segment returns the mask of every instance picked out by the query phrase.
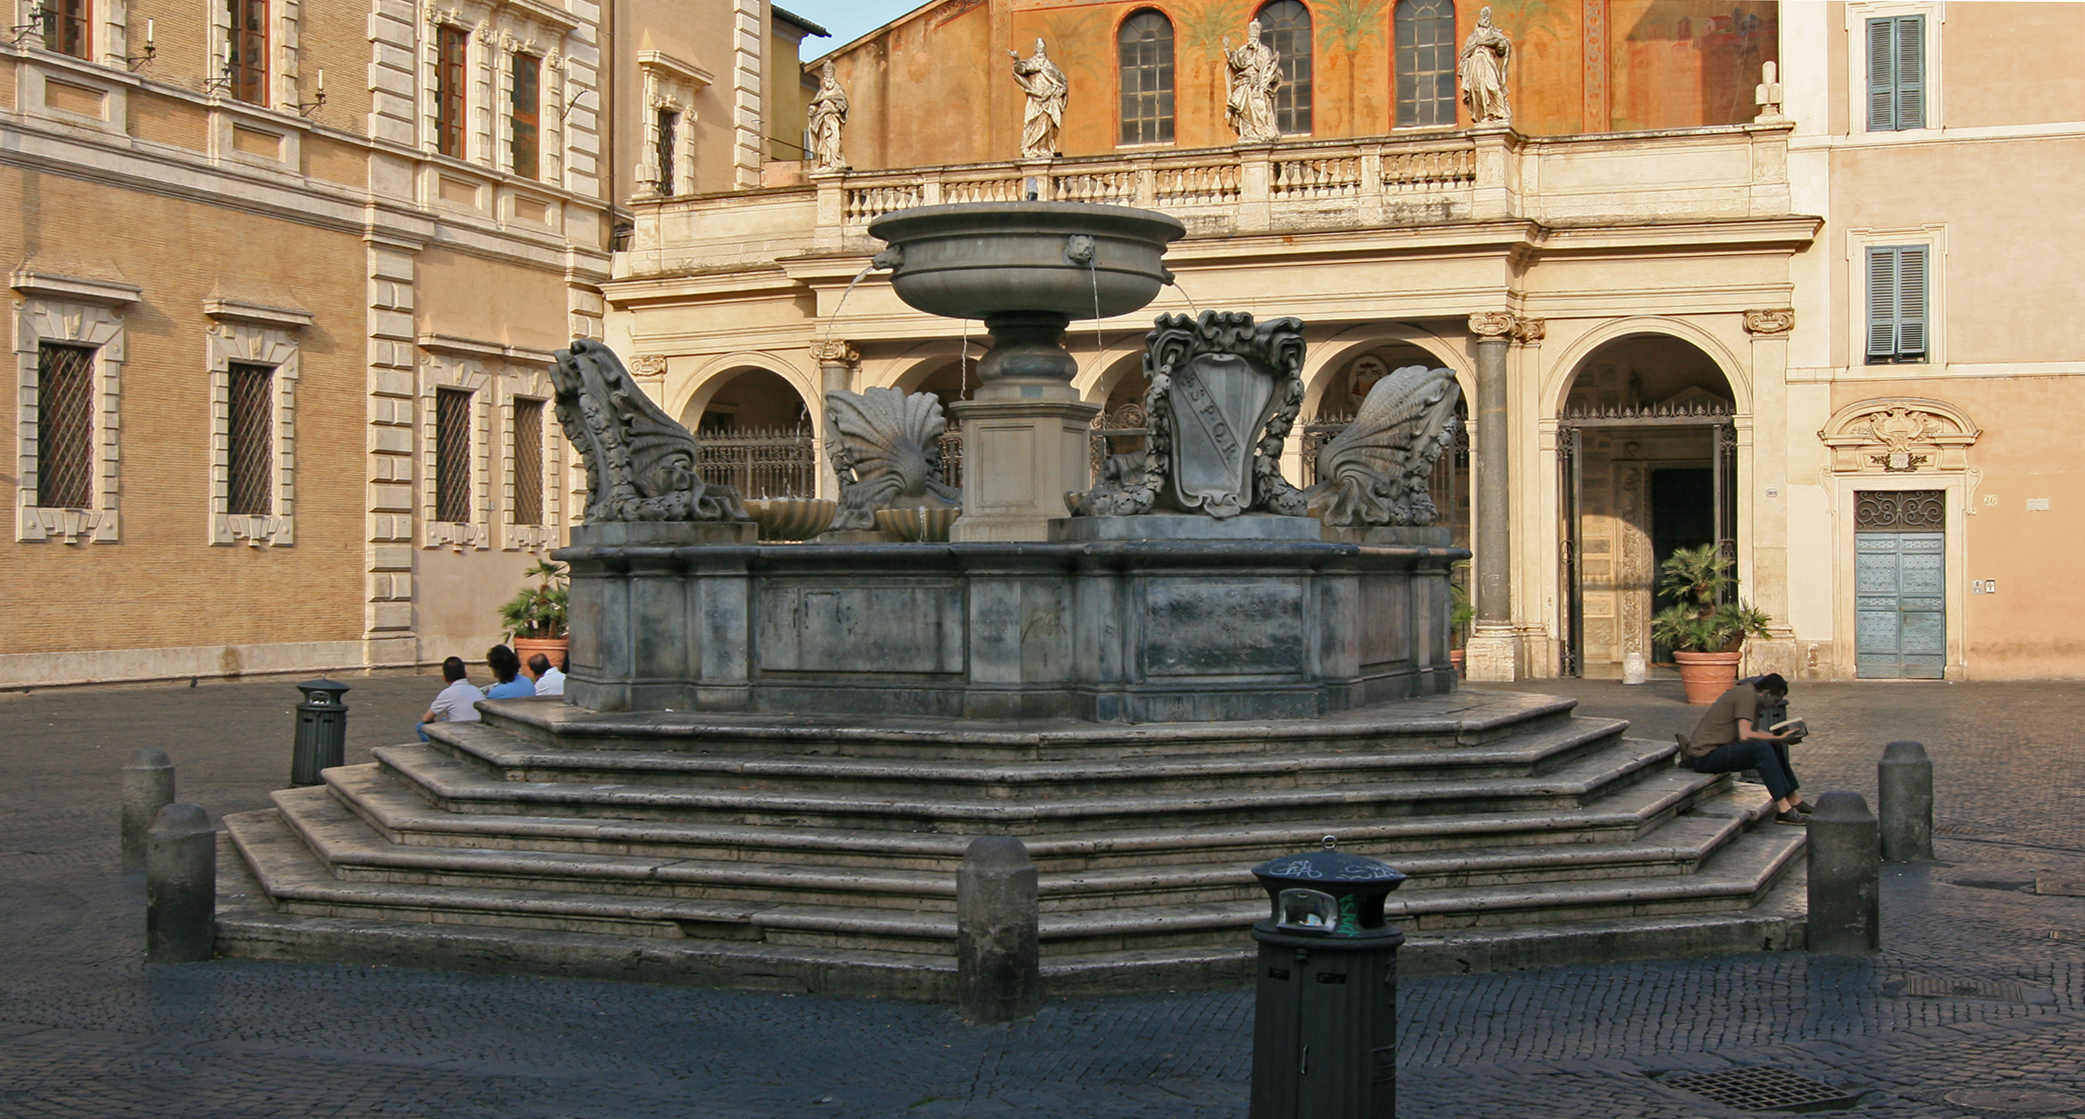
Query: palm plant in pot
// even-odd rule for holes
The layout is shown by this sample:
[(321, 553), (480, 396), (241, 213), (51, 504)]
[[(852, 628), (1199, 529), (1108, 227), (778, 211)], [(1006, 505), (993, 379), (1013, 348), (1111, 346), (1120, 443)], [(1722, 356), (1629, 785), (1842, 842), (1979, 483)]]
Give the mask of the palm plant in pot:
[(554, 667), (563, 666), (568, 646), (568, 588), (564, 565), (544, 559), (524, 574), (538, 580), (537, 586), (523, 590), (499, 608), (503, 629), (524, 666), (532, 655), (542, 652)]
[(1689, 704), (1708, 704), (1734, 684), (1743, 644), (1748, 637), (1768, 635), (1768, 616), (1736, 597), (1735, 561), (1713, 545), (1677, 549), (1661, 566), (1660, 592), (1674, 601), (1650, 620), (1653, 637), (1673, 649)]

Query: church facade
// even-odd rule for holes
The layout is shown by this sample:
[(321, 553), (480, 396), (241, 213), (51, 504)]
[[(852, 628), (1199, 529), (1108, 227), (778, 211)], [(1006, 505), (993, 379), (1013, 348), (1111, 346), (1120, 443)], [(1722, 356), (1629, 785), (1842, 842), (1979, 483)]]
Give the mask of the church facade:
[[(1418, 361), (1453, 370), (1467, 400), (1469, 448), (1448, 484), (1478, 612), (1466, 655), (1475, 680), (1618, 673), (1631, 655), (1661, 656), (1649, 633), (1658, 564), (1678, 547), (1715, 543), (1735, 558), (1744, 596), (1770, 616), (1772, 636), (1748, 643), (1750, 667), (1814, 679), (2026, 678), (2076, 675), (2085, 654), (2061, 623), (2077, 593), (2060, 574), (2081, 464), (2057, 418), (2085, 402), (2085, 356), (2061, 327), (2065, 287), (2041, 244), (2073, 241), (2084, 221), (2061, 195), (2085, 164), (2085, 84), (2017, 47), (2085, 31), (2085, 5), (1743, 4), (1610, 0), (1492, 4), (1508, 114), (1473, 120), (1461, 73), (1487, 6), (1441, 0), (1099, 5), (953, 0), (919, 9), (807, 66), (811, 87), (827, 64), (848, 105), (834, 161), (766, 166), (761, 188), (636, 204), (634, 236), (605, 286), (607, 335), (651, 394), (692, 429), (803, 424), (816, 445), (824, 391), (889, 385), (960, 400), (973, 385), (982, 327), (928, 318), (901, 305), (869, 264), (868, 221), (909, 205), (1029, 198), (1149, 206), (1179, 216), (1190, 232), (1166, 258), (1179, 281), (1143, 313), (1071, 327), (1082, 393), (1128, 430), (1143, 389), (1139, 350), (1153, 314), (1215, 309), (1301, 317), (1308, 326), (1307, 402), (1283, 467), (1306, 482), (1314, 433), (1335, 429), (1382, 371)], [(1252, 24), (1281, 60), (1272, 142), (1238, 143), (1225, 64)], [(1023, 153), (1029, 105), (1011, 70), (1040, 40), (1068, 87), (1052, 152)]]

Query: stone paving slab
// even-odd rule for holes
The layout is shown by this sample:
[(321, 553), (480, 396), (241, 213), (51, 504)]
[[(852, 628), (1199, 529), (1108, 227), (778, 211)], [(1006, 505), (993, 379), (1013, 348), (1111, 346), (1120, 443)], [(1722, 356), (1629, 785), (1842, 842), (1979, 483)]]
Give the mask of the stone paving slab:
[[(1050, 1002), (1036, 1020), (988, 1030), (963, 1026), (946, 1006), (395, 968), (229, 961), (147, 968), (142, 963), (142, 876), (118, 868), (114, 841), (116, 773), (139, 745), (167, 748), (178, 768), (181, 798), (221, 814), (262, 808), (287, 778), (295, 689), (280, 681), (185, 688), (79, 689), (0, 695), (0, 1116), (330, 1116), (553, 1117), (1245, 1116), (1252, 1004), (1244, 989)], [(1936, 764), (1941, 862), (1887, 869), (1884, 954), (1871, 960), (1771, 953), (1406, 980), (1400, 992), (1400, 1115), (1721, 1117), (1744, 1114), (1668, 1083), (1682, 1074), (1764, 1065), (1825, 1083), (1858, 1100), (1840, 1115), (1953, 1118), (2026, 1114), (1963, 1108), (1946, 1099), (1961, 1088), (2006, 1088), (2085, 1098), (2085, 898), (2033, 893), (2035, 880), (2085, 881), (2085, 753), (2074, 746), (2085, 690), (2069, 684), (1797, 685), (1792, 707), (1817, 729), (1795, 760), (1809, 792), (1848, 788), (1874, 799), (1874, 763), (1893, 737), (1924, 740)], [(352, 680), (348, 762), (368, 762), (370, 747), (402, 741), (439, 682), (429, 676)], [(1663, 739), (1695, 721), (1672, 681), (1634, 688), (1602, 682), (1533, 682), (1522, 689), (1578, 695), (1582, 714), (1631, 718), (1633, 737)], [(1958, 985), (1991, 992), (2018, 987), (2019, 999), (1906, 994)], [(2085, 1118), (2085, 1105), (2037, 1113)]]

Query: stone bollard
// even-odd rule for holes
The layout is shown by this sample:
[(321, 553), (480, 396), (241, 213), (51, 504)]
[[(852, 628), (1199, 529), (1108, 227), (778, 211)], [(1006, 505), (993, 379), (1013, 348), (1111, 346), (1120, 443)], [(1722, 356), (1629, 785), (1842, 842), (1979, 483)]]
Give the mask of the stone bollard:
[(208, 960), (213, 954), (215, 897), (216, 833), (202, 807), (175, 803), (162, 809), (149, 834), (147, 861), (147, 963), (175, 963)]
[(1934, 794), (1931, 762), (1922, 744), (1914, 741), (1889, 742), (1878, 768), (1881, 856), (1885, 861), (1900, 862), (1934, 859), (1933, 818)]
[(1838, 954), (1864, 954), (1880, 952), (1879, 857), (1878, 823), (1859, 794), (1846, 791), (1822, 794), (1808, 824), (1808, 918), (1806, 940), (1809, 952)]
[(971, 841), (957, 874), (957, 939), (959, 1010), (965, 1020), (975, 1024), (999, 1024), (1033, 1016), (1040, 1009), (1038, 876), (1024, 844), (1011, 836), (985, 836)]
[(122, 861), (126, 867), (142, 866), (145, 860), (149, 833), (160, 810), (173, 802), (175, 794), (175, 771), (165, 752), (157, 748), (141, 748), (131, 763), (123, 769), (120, 796), (121, 802), (120, 841)]

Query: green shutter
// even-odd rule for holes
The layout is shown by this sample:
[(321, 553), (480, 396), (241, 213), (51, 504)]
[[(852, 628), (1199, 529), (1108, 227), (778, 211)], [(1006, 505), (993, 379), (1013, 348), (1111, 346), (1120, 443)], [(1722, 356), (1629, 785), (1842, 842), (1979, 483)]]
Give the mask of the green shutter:
[(1896, 350), (1896, 306), (1898, 249), (1869, 247), (1866, 251), (1867, 283), (1867, 359), (1869, 363), (1886, 363), (1894, 357)]
[(1888, 17), (1867, 20), (1867, 131), (1875, 132), (1896, 130), (1896, 81), (1894, 20)]
[(1924, 80), (1925, 65), (1923, 15), (1896, 18), (1895, 87), (1895, 127), (1900, 130), (1919, 129), (1926, 127)]
[(1905, 246), (1896, 250), (1897, 258), (1896, 311), (1897, 323), (1895, 356), (1900, 360), (1923, 359), (1928, 348), (1928, 246)]

